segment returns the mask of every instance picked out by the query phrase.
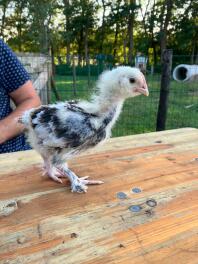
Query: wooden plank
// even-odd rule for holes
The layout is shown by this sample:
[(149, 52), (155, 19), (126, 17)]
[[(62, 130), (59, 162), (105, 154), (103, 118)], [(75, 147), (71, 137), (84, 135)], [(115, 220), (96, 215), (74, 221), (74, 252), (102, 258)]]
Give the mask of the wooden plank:
[[(198, 254), (198, 183), (197, 179), (198, 171), (198, 129), (183, 129), (111, 139), (108, 143), (71, 161), (70, 166), (78, 174), (83, 176), (89, 174), (91, 178), (105, 180), (105, 185), (89, 187), (87, 194), (75, 194), (70, 192), (69, 183), (65, 180), (63, 185), (56, 183), (45, 177), (41, 177), (42, 172), (40, 157), (33, 151), (22, 152), (0, 155), (0, 209), (3, 213), (0, 216), (0, 264), (30, 263), (49, 264), (65, 263), (70, 264), (79, 263), (86, 264), (123, 263), (141, 264), (154, 263), (170, 264), (176, 261), (180, 264), (188, 263), (197, 264)], [(123, 200), (117, 199), (117, 193), (121, 191), (127, 193), (127, 199)], [(133, 205), (140, 205), (142, 209), (138, 212), (130, 212), (129, 207)], [(157, 206), (151, 208), (147, 203), (148, 199), (153, 199), (157, 202)], [(142, 191), (138, 193), (131, 193), (132, 187), (139, 187)], [(2, 215), (8, 211), (8, 216)]]

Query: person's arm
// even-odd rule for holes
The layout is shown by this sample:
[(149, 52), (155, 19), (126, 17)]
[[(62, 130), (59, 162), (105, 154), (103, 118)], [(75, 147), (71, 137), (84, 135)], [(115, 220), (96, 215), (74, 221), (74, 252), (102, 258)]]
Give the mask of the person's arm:
[(21, 87), (20, 87), (9, 94), (16, 106), (16, 109), (9, 115), (5, 118), (1, 120), (0, 121), (0, 144), (1, 144), (14, 137), (18, 135), (22, 132), (24, 128), (23, 125), (18, 123), (18, 119), (26, 110), (39, 106), (41, 103), (39, 98), (33, 86), (31, 81), (30, 80), (24, 83)]

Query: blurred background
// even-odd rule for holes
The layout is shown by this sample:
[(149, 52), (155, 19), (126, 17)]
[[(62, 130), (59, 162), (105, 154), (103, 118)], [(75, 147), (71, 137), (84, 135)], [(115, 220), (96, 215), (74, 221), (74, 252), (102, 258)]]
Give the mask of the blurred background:
[(160, 93), (164, 88), (162, 75), (167, 72), (163, 66), (167, 63), (163, 56), (163, 50), (172, 50), (167, 67), (171, 72), (164, 77), (167, 81), (165, 90), (167, 95), (166, 102), (165, 129), (170, 129), (184, 127), (198, 127), (198, 81), (178, 82), (172, 79), (172, 70), (180, 64), (198, 65), (198, 3), (193, 0), (121, 0), (114, 1), (104, 0), (43, 0), (22, 0), (18, 1), (0, 0), (0, 37), (14, 50), (21, 61), (31, 75), (34, 84), (44, 104), (65, 100), (88, 99), (95, 88), (95, 83), (100, 73), (104, 70), (110, 69), (118, 65), (127, 65), (139, 67), (146, 76), (151, 96), (147, 98), (141, 96), (126, 101), (120, 118), (113, 131), (113, 136), (120, 136), (155, 131), (157, 127), (157, 119), (160, 115), (159, 103), (160, 99)]

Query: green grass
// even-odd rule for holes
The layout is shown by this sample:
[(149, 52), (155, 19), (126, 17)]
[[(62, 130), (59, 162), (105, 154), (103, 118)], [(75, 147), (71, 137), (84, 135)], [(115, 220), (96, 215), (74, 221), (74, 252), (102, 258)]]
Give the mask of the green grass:
[[(158, 105), (160, 90), (160, 76), (149, 76), (147, 79), (150, 93), (149, 97), (140, 96), (126, 100), (122, 113), (116, 125), (113, 130), (113, 136), (120, 136), (155, 131), (156, 125), (156, 120)], [(198, 87), (196, 83), (181, 84), (171, 80), (171, 85), (169, 97), (169, 103), (166, 128), (171, 129), (183, 127), (198, 127)], [(96, 79), (96, 77), (92, 77), (88, 85), (87, 76), (78, 76), (76, 82), (76, 94), (74, 93), (72, 76), (56, 76), (55, 82), (62, 101), (74, 99), (88, 99), (93, 90)], [(52, 93), (52, 102), (56, 101), (54, 96)]]

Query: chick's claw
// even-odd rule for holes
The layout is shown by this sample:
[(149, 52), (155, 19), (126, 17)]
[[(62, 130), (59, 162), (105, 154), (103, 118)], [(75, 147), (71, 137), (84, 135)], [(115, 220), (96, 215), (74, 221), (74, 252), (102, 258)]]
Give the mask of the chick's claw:
[(46, 174), (53, 180), (57, 182), (62, 183), (62, 180), (60, 178), (65, 176), (56, 168), (54, 167), (52, 168), (48, 168), (45, 170), (45, 174)]
[(86, 185), (78, 183), (72, 183), (71, 188), (71, 192), (84, 193), (86, 193), (88, 188)]
[(86, 193), (88, 188), (87, 184), (88, 185), (92, 185), (101, 184), (105, 183), (102, 181), (92, 180), (88, 180), (86, 179), (90, 177), (88, 176), (84, 176), (86, 177), (79, 178), (75, 181), (72, 182), (71, 187), (71, 191), (73, 192), (84, 193), (82, 192)]
[(55, 175), (49, 175), (50, 178), (55, 181), (61, 183), (63, 183), (61, 179), (59, 179), (59, 177)]
[(98, 180), (86, 180), (90, 177), (88, 176), (84, 176), (86, 177), (82, 177), (78, 179), (83, 180), (83, 183), (90, 185), (104, 184), (103, 183), (105, 182)]

